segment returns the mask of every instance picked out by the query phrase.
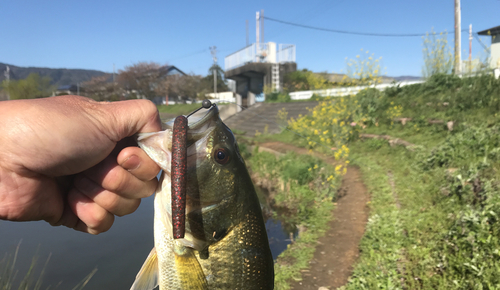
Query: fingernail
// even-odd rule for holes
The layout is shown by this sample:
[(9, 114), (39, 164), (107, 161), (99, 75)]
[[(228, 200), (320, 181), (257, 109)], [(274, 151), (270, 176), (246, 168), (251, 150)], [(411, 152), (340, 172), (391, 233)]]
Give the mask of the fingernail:
[(141, 162), (140, 158), (136, 155), (132, 155), (124, 161), (121, 165), (123, 168), (129, 171), (132, 171), (140, 167)]

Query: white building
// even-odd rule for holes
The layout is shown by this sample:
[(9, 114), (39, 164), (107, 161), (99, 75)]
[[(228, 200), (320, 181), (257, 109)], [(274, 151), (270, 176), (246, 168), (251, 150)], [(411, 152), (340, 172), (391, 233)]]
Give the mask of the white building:
[(491, 36), (491, 50), (490, 67), (494, 69), (495, 68), (499, 68), (500, 66), (500, 26), (496, 26), (498, 27), (495, 27), (478, 32), (479, 35), (490, 36)]

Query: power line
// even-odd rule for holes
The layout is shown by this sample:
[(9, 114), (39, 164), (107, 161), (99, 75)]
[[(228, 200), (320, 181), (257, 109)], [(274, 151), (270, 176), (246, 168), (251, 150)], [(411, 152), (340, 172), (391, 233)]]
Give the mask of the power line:
[(197, 52), (192, 52), (192, 53), (181, 56), (175, 57), (168, 60), (170, 62), (174, 60), (177, 60), (190, 57), (193, 56), (204, 53), (208, 51), (208, 49), (202, 49), (204, 50), (195, 51)]
[(480, 36), (476, 33), (473, 33), (473, 35), (483, 48), (488, 52), (490, 52), (490, 48), (489, 48), (483, 43), (479, 37)]
[[(411, 33), (403, 34), (381, 33), (373, 33), (361, 32), (341, 30), (325, 28), (317, 27), (306, 25), (290, 22), (272, 18), (265, 16), (264, 18), (268, 20), (273, 21), (280, 23), (299, 27), (316, 30), (336, 33), (367, 36), (386, 37), (421, 37), (426, 35), (428, 33)], [(467, 29), (462, 29), (462, 31), (467, 31)]]
[[(340, 0), (336, 2), (332, 2), (332, 0), (324, 0), (324, 1), (310, 9), (304, 12), (303, 11), (298, 14), (299, 15), (292, 17), (302, 22), (304, 20), (308, 21), (313, 17), (317, 18), (319, 15), (327, 12), (339, 4), (345, 1), (346, 0)], [(290, 29), (280, 31), (280, 32), (276, 34), (272, 34), (273, 37), (280, 35), (289, 31), (294, 28), (288, 28)], [(329, 4), (328, 8), (327, 4)]]

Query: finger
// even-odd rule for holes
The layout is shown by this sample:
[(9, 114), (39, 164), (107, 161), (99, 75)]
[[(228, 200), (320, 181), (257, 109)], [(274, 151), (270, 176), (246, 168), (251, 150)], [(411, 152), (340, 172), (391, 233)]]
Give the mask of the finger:
[(73, 228), (76, 230), (93, 234), (98, 234), (106, 231), (110, 229), (114, 221), (114, 215), (109, 212), (94, 202), (85, 195), (76, 189), (72, 189), (68, 195), (68, 204), (72, 210), (79, 219)]
[(156, 188), (158, 182), (155, 178), (149, 181), (143, 181), (134, 176), (133, 174), (117, 164), (113, 157), (108, 157), (97, 165), (83, 172), (85, 176), (96, 183), (103, 188), (109, 191), (117, 194), (125, 198), (132, 199), (143, 198), (148, 197), (153, 194)]
[(143, 181), (148, 181), (153, 179), (157, 176), (160, 171), (160, 167), (139, 147), (127, 147), (121, 151), (117, 157), (117, 162), (125, 169), (137, 178)]
[(155, 105), (150, 100), (127, 100), (129, 101), (113, 102), (114, 103), (106, 102), (100, 103), (103, 109), (107, 112), (105, 121), (102, 124), (106, 133), (116, 142), (126, 137), (132, 136), (137, 133), (146, 132), (155, 132), (161, 130), (161, 123), (158, 111)]
[(83, 175), (78, 175), (75, 179), (74, 185), (77, 190), (82, 193), (94, 202), (109, 212), (113, 214), (118, 216), (122, 216), (133, 213), (140, 205), (140, 199), (131, 199), (125, 198), (117, 194), (110, 191), (106, 190), (85, 176)]
[(51, 222), (49, 223), (53, 226), (61, 226), (61, 225), (65, 226), (69, 228), (74, 228), (77, 224), (79, 220), (78, 218), (72, 210), (67, 201), (65, 201), (63, 212), (59, 219), (55, 222)]

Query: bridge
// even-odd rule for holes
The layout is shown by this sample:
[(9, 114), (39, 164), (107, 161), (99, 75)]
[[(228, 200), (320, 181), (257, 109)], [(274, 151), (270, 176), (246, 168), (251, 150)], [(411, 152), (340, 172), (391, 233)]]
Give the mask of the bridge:
[(279, 92), (283, 86), (284, 76), (290, 72), (296, 71), (297, 67), (296, 62), (296, 50), (295, 45), (289, 44), (277, 44), (273, 42), (263, 43), (258, 42), (250, 45), (240, 50), (225, 57), (225, 77), (236, 82), (236, 93), (242, 97), (243, 103), (249, 106), (253, 105), (256, 101), (264, 101), (263, 91), (265, 86), (271, 88)]

